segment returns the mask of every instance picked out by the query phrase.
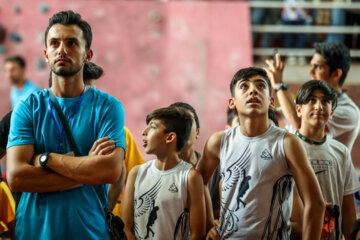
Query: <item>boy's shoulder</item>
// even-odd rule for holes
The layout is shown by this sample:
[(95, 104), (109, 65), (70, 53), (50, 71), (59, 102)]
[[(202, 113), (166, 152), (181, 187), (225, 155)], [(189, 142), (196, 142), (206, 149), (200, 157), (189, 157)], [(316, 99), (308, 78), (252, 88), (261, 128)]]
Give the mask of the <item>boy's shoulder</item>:
[(150, 160), (148, 163), (147, 161), (146, 163), (134, 166), (130, 171), (128, 175), (128, 178), (136, 178), (137, 175), (140, 169), (141, 168), (148, 164), (149, 164), (149, 162), (151, 162)]
[(223, 131), (219, 131), (214, 133), (209, 137), (207, 141), (207, 145), (211, 148), (213, 147), (220, 146), (220, 144), (222, 140), (223, 136), (227, 130)]
[(329, 147), (328, 151), (331, 152), (335, 152), (339, 155), (341, 156), (339, 160), (338, 158), (339, 161), (346, 160), (344, 159), (348, 156), (350, 156), (350, 152), (347, 146), (335, 139), (330, 136), (327, 136), (328, 146)]

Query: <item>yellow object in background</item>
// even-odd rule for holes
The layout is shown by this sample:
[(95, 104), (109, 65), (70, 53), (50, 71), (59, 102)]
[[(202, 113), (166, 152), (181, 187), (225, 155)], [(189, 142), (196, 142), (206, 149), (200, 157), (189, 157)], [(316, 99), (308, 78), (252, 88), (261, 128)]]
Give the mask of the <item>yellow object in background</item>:
[[(145, 162), (141, 154), (133, 136), (129, 130), (125, 126), (124, 128), (125, 132), (126, 148), (125, 164), (126, 168), (126, 180), (130, 170), (135, 166), (138, 165), (145, 163)], [(113, 214), (119, 216), (120, 218), (122, 206), (120, 202), (122, 200), (123, 196), (123, 191), (117, 200), (120, 201), (116, 204), (113, 210)]]
[(6, 183), (2, 180), (0, 183), (0, 234), (7, 230), (7, 225), (15, 220), (15, 202), (13, 198), (12, 194)]

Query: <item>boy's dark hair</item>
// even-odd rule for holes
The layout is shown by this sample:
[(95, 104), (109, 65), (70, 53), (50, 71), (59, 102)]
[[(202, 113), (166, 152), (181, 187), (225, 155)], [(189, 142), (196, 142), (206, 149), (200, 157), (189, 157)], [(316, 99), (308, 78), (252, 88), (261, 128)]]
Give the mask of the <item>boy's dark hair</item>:
[(323, 92), (325, 98), (331, 101), (332, 105), (332, 109), (335, 109), (337, 105), (337, 94), (335, 90), (331, 87), (324, 81), (318, 80), (310, 80), (301, 86), (296, 95), (296, 104), (302, 105), (303, 104), (307, 104), (309, 99), (309, 98), (314, 90), (319, 90)]
[(234, 76), (230, 84), (230, 90), (233, 97), (234, 97), (235, 93), (235, 87), (238, 81), (242, 80), (243, 79), (247, 79), (252, 77), (256, 75), (259, 75), (264, 78), (268, 86), (270, 95), (271, 95), (271, 85), (269, 79), (265, 70), (261, 68), (253, 67), (247, 67), (249, 68), (244, 68), (239, 70)]
[(84, 64), (83, 75), (83, 81), (92, 80), (96, 80), (102, 76), (103, 72), (103, 68), (91, 62), (88, 62)]
[(341, 69), (342, 71), (342, 75), (339, 81), (339, 86), (343, 85), (346, 78), (348, 72), (350, 68), (351, 62), (350, 52), (348, 48), (342, 43), (329, 43), (323, 42), (325, 43), (316, 43), (314, 44), (315, 52), (321, 55), (325, 60), (327, 65), (329, 66), (330, 70), (329, 74), (330, 74), (337, 69)]
[(236, 108), (232, 109), (228, 107), (227, 110), (227, 125), (231, 126), (234, 118), (237, 117), (238, 117)]
[(49, 19), (49, 24), (45, 32), (45, 46), (47, 46), (47, 38), (48, 32), (51, 27), (56, 24), (61, 24), (66, 26), (69, 25), (76, 25), (82, 30), (84, 38), (86, 42), (86, 50), (89, 50), (91, 46), (92, 40), (92, 31), (90, 26), (86, 21), (82, 20), (81, 16), (77, 13), (72, 12), (74, 11), (69, 10), (67, 11), (62, 11), (55, 14)]
[(16, 62), (19, 66), (19, 67), (23, 69), (24, 67), (25, 69), (26, 64), (25, 60), (20, 56), (16, 55), (17, 56), (10, 56), (5, 59), (5, 63), (10, 62)]
[(198, 118), (197, 114), (195, 110), (190, 104), (182, 102), (176, 102), (172, 104), (171, 103), (170, 107), (181, 107), (186, 109), (192, 112), (193, 113), (196, 124), (196, 128), (199, 129), (200, 129), (199, 119)]
[(278, 120), (278, 116), (277, 118), (275, 111), (271, 109), (269, 109), (268, 112), (268, 118), (273, 121), (276, 126), (279, 126)]
[(146, 120), (147, 125), (152, 119), (156, 119), (161, 121), (161, 122), (165, 127), (164, 133), (168, 133), (173, 132), (176, 134), (177, 138), (176, 146), (178, 151), (180, 151), (188, 140), (190, 135), (192, 124), (192, 120), (193, 118), (187, 110), (181, 107), (167, 107), (163, 108), (157, 109), (147, 115)]

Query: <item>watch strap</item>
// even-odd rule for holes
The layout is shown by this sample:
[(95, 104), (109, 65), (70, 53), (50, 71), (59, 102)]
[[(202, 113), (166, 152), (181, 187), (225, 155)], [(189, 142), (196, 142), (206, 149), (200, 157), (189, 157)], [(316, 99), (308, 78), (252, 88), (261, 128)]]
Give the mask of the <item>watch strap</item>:
[[(40, 165), (45, 169), (49, 171), (52, 171), (47, 165), (49, 152), (47, 152), (42, 154), (41, 154), (38, 160)], [(46, 156), (46, 161), (44, 162), (40, 160), (43, 156)]]
[(285, 82), (281, 82), (278, 84), (277, 85), (274, 89), (275, 93), (281, 89), (286, 90), (288, 89), (288, 88), (287, 84)]

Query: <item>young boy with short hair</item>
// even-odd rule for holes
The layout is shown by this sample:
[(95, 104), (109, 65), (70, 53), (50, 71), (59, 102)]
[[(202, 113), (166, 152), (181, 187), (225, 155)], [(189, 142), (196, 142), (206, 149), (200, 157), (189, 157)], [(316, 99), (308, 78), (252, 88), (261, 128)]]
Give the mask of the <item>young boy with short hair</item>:
[[(269, 124), (268, 112), (270, 104), (273, 100), (270, 95), (270, 83), (265, 71), (260, 68), (251, 67), (239, 70), (231, 80), (230, 88), (232, 96), (229, 100), (229, 107), (237, 110), (240, 122), (239, 126), (213, 134), (206, 143), (203, 155), (197, 167), (203, 175), (204, 183), (207, 184), (216, 167), (220, 164), (222, 177), (221, 207), (220, 214), (220, 226), (211, 228), (207, 239), (290, 239), (290, 218), (292, 206), (293, 178), (298, 186), (301, 195), (305, 203), (305, 208), (303, 222), (303, 239), (319, 239), (325, 207), (316, 178), (306, 157), (304, 150), (296, 136)], [(209, 227), (210, 220), (207, 213), (207, 227)]]
[(189, 139), (188, 140), (184, 145), (179, 154), (179, 157), (183, 160), (187, 162), (192, 164), (195, 168), (202, 154), (195, 150), (195, 143), (198, 138), (199, 138), (200, 130), (200, 125), (198, 116), (195, 109), (189, 104), (184, 102), (176, 102), (172, 104), (171, 103), (170, 107), (179, 107), (183, 108), (188, 111), (190, 115), (192, 115), (193, 119), (192, 126), (190, 133)]
[[(332, 116), (337, 105), (337, 93), (324, 81), (316, 80), (312, 80), (305, 83), (298, 91), (296, 97), (296, 106), (297, 114), (301, 119), (301, 125), (300, 129), (296, 131), (296, 135), (302, 140), (301, 142), (305, 149), (310, 163), (315, 173), (321, 189), (325, 202), (329, 203), (332, 212), (335, 213), (334, 222), (335, 220), (334, 229), (331, 233), (325, 231), (323, 237), (331, 239), (340, 239), (343, 233), (346, 239), (350, 239), (351, 229), (356, 219), (356, 214), (353, 196), (353, 193), (360, 190), (360, 185), (357, 179), (357, 175), (351, 160), (351, 156), (347, 147), (338, 141), (326, 135), (325, 129), (328, 121)], [(336, 217), (336, 211), (338, 211), (338, 217)]]
[(204, 189), (201, 174), (193, 168), (191, 164), (180, 159), (178, 154), (188, 139), (192, 125), (193, 118), (186, 109), (179, 107), (168, 107), (155, 110), (148, 115), (146, 119), (147, 126), (143, 132), (143, 140), (146, 154), (155, 154), (156, 159), (139, 166), (134, 167), (129, 173), (122, 215), (123, 220), (125, 224), (125, 231), (129, 239), (187, 239), (189, 231), (191, 233), (191, 239), (201, 239), (205, 234), (205, 202), (203, 193)]

